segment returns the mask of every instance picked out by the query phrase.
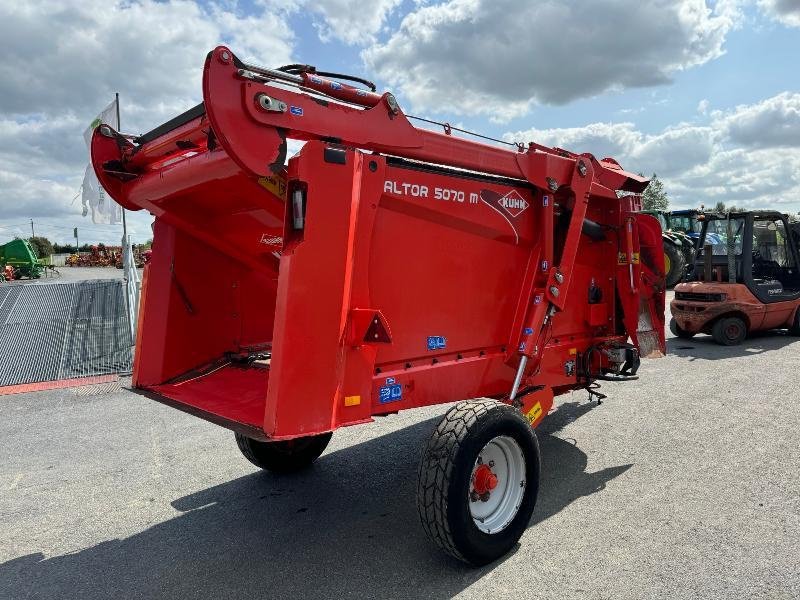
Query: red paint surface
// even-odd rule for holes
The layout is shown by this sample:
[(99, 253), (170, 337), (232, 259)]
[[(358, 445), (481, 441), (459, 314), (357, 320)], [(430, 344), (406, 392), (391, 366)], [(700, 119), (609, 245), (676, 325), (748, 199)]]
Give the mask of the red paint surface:
[(0, 396), (14, 394), (49, 390), (85, 386), (113, 382), (118, 380), (120, 376), (114, 375), (105, 375), (103, 376), (95, 376), (75, 378), (43, 382), (39, 382), (6, 386), (0, 386)]
[[(664, 301), (660, 228), (654, 218), (633, 214), (637, 197), (618, 197), (616, 190), (641, 191), (643, 180), (622, 170), (615, 161), (532, 145), (524, 153), (412, 127), (402, 112), (391, 114), (385, 96), (365, 109), (313, 101), (308, 94), (244, 80), (220, 47), (209, 55), (202, 80), (206, 115), (137, 149), (130, 142), (94, 132), (91, 157), (101, 183), (125, 208), (144, 208), (156, 215), (153, 257), (145, 274), (133, 385), (212, 417), (258, 427), (271, 439), (288, 439), (370, 420), (373, 415), (474, 397), (508, 395), (521, 354), (530, 358), (522, 386), (543, 385), (545, 390), (525, 397), (524, 412), (539, 402), (538, 423), (552, 404), (552, 397), (586, 384), (564, 365), (600, 341), (634, 339), (641, 306), (650, 313), (663, 350)], [(305, 228), (295, 231), (291, 204), (258, 183), (280, 157), (281, 135), (309, 142), (278, 176), (306, 195)], [(439, 170), (419, 162), (399, 164), (383, 154), (483, 172), (495, 178)], [(265, 92), (299, 111), (267, 112), (259, 108), (255, 97)], [(233, 366), (233, 358), (271, 352), (270, 368)], [(365, 316), (379, 315), (383, 334), (375, 342), (364, 340)], [(582, 233), (584, 217), (602, 225), (606, 239), (594, 240)], [(590, 281), (602, 291), (602, 304), (588, 305)], [(441, 347), (427, 348), (431, 336), (447, 340)], [(213, 139), (201, 140), (203, 131), (214, 130)], [(178, 148), (184, 136), (193, 149)], [(556, 315), (547, 323), (548, 306)]]
[(474, 476), (473, 489), (480, 495), (484, 494), (496, 488), (498, 481), (497, 476), (493, 473), (488, 465), (482, 464), (475, 471)]
[(269, 370), (261, 366), (245, 367), (228, 365), (203, 375), (178, 383), (153, 386), (151, 390), (163, 396), (191, 407), (201, 409), (217, 416), (248, 425), (261, 427), (263, 421), (264, 403), (269, 377)]

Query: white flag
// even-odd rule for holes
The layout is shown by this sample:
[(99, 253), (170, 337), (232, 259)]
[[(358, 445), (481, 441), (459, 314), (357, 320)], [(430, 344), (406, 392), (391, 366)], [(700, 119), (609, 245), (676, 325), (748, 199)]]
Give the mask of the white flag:
[[(83, 216), (87, 216), (91, 212), (92, 222), (96, 224), (117, 224), (121, 222), (122, 216), (122, 207), (115, 202), (100, 185), (92, 166), (90, 162), (86, 169), (82, 187), (82, 194)], [(118, 130), (119, 126), (117, 119), (117, 103), (116, 98), (95, 118), (83, 134), (88, 149), (90, 148), (92, 133), (99, 124), (104, 123), (111, 125)]]
[(82, 215), (86, 216), (91, 212), (92, 222), (96, 224), (117, 224), (122, 222), (122, 207), (113, 200), (99, 183), (93, 168), (91, 164), (86, 167), (82, 188), (82, 200), (83, 210)]
[(117, 130), (119, 130), (119, 124), (117, 121), (117, 100), (115, 99), (105, 108), (101, 112), (91, 123), (84, 132), (83, 135), (88, 149), (90, 147), (92, 134), (95, 128), (102, 123), (109, 124)]

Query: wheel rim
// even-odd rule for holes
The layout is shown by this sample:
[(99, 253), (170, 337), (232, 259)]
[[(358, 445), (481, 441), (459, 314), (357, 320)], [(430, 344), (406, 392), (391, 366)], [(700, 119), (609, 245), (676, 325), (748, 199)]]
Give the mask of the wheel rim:
[(469, 484), (468, 499), (471, 515), (476, 526), (485, 533), (492, 534), (501, 531), (511, 523), (518, 512), (525, 494), (526, 482), (526, 466), (524, 454), (517, 441), (508, 436), (498, 436), (489, 441), (480, 452), (475, 462)]
[(665, 267), (665, 274), (669, 274), (671, 270), (671, 260), (668, 254), (664, 253)]
[(729, 339), (737, 339), (740, 335), (741, 328), (738, 323), (732, 323), (728, 324), (725, 330), (726, 334)]

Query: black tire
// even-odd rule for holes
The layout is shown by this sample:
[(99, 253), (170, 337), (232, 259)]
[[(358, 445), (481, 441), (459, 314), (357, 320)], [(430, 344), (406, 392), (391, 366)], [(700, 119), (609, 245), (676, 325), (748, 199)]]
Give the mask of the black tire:
[(669, 327), (671, 332), (677, 337), (683, 339), (689, 339), (693, 338), (697, 334), (686, 331), (682, 329), (678, 324), (674, 317), (670, 319)]
[(747, 335), (747, 327), (745, 322), (739, 317), (724, 317), (715, 322), (712, 328), (712, 335), (715, 341), (719, 344), (729, 346), (739, 345), (743, 342)]
[[(449, 410), (432, 435), (423, 452), (418, 474), (417, 505), (423, 527), (428, 537), (445, 552), (458, 559), (476, 566), (484, 565), (505, 555), (517, 542), (529, 524), (538, 495), (540, 467), (540, 456), (537, 438), (527, 419), (514, 407), (491, 400), (470, 400), (458, 404)], [(474, 494), (473, 473), (479, 453), (484, 452), (488, 442), (502, 438), (510, 438), (515, 442), (523, 457), (525, 479), (519, 483), (524, 489), (517, 511), (507, 525), (492, 533), (486, 533), (478, 528), (472, 516), (470, 506), (470, 489)]]
[(308, 467), (320, 456), (327, 446), (332, 436), (331, 432), (323, 434), (284, 441), (268, 442), (254, 440), (238, 433), (235, 434), (237, 445), (244, 456), (257, 467), (277, 473), (291, 473)]
[(665, 240), (663, 244), (663, 249), (665, 256), (669, 261), (669, 270), (665, 273), (666, 285), (668, 288), (672, 288), (682, 280), (685, 273), (686, 261), (684, 254), (680, 248), (674, 244)]
[(789, 327), (788, 332), (791, 335), (796, 336), (800, 336), (800, 308), (798, 308), (795, 313), (792, 325)]

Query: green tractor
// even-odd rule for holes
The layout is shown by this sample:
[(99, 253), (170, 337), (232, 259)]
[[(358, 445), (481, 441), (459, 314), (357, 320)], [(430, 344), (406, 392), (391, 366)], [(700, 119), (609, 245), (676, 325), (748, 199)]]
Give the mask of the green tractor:
[(705, 213), (705, 210), (691, 209), (683, 209), (666, 212), (666, 216), (668, 229), (674, 233), (680, 233), (689, 237), (693, 242), (696, 247), (699, 240)]
[[(672, 288), (683, 279), (687, 265), (692, 265), (694, 261), (695, 247), (695, 241), (681, 225), (683, 223), (676, 223), (674, 227), (672, 213), (664, 211), (646, 210), (643, 213), (653, 216), (659, 220), (662, 228), (663, 247), (665, 262), (665, 275), (667, 287)], [(688, 211), (674, 211), (680, 213)]]
[(14, 279), (20, 279), (21, 277), (36, 278), (41, 278), (42, 267), (31, 245), (27, 240), (19, 239), (15, 239), (5, 244), (0, 245), (0, 270), (7, 271), (7, 267), (11, 267), (11, 271)]

